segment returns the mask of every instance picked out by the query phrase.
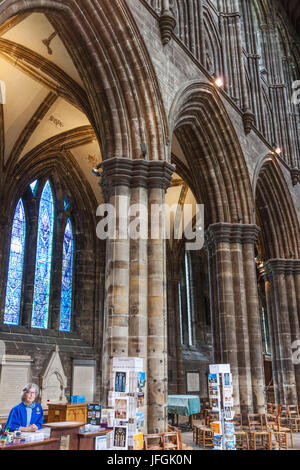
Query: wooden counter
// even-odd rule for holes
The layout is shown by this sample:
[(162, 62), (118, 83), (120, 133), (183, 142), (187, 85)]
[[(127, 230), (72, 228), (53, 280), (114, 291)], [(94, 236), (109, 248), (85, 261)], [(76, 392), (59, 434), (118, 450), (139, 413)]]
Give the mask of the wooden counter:
[(64, 422), (45, 423), (44, 427), (51, 427), (51, 433), (50, 438), (60, 438), (60, 449), (69, 450), (78, 450), (79, 446), (79, 439), (78, 435), (79, 431), (79, 428), (86, 424), (83, 422)]
[(106, 435), (108, 432), (112, 431), (112, 428), (108, 428), (102, 431), (87, 433), (80, 433), (78, 434), (79, 440), (79, 445), (78, 449), (81, 450), (95, 450), (95, 438), (102, 435)]
[(23, 442), (13, 443), (2, 445), (0, 445), (0, 451), (3, 450), (55, 450), (59, 450), (60, 448), (60, 439), (58, 438), (48, 438), (50, 439), (45, 439), (41, 441), (29, 442)]

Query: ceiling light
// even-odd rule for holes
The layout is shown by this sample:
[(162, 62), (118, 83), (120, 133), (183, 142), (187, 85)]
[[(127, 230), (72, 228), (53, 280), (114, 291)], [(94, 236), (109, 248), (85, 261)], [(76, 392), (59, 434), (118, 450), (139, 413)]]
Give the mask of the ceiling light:
[(219, 76), (216, 76), (216, 74), (213, 74), (214, 82), (215, 85), (220, 88), (224, 86), (224, 81), (223, 77)]
[(278, 145), (275, 143), (273, 144), (273, 148), (276, 154), (280, 155), (282, 152), (282, 148)]

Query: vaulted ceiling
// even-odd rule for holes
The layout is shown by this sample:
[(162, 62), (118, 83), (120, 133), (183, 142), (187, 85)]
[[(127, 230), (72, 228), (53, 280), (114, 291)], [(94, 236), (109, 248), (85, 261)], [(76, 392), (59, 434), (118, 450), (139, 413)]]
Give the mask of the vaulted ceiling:
[(295, 27), (298, 32), (299, 35), (300, 31), (300, 1), (298, 0), (281, 0), (281, 2), (286, 10), (289, 16), (292, 23)]
[[(99, 204), (102, 200), (97, 178), (92, 174), (92, 170), (102, 159), (100, 148), (89, 118), (89, 106), (83, 83), (71, 58), (50, 17), (40, 13), (33, 13), (12, 18), (0, 27), (0, 80), (5, 84), (6, 98), (0, 118), (0, 149), (4, 157), (4, 167), (12, 172), (14, 167), (23, 159), (29, 159), (48, 151), (63, 149), (73, 156), (87, 181), (93, 190)], [(170, 205), (178, 204), (181, 208), (184, 204), (191, 204), (194, 208), (196, 201), (192, 192), (185, 181), (178, 174), (174, 174), (172, 184), (167, 193), (166, 203)], [(175, 136), (172, 143), (172, 154), (176, 155), (184, 167), (190, 167)]]
[(0, 137), (4, 140), (0, 143), (4, 157), (5, 167), (11, 170), (21, 159), (35, 155), (49, 149), (65, 149), (74, 156), (82, 173), (90, 184), (97, 199), (100, 200), (100, 189), (98, 185), (98, 181), (92, 173), (92, 169), (101, 161), (101, 152), (89, 118), (89, 108), (86, 95), (82, 81), (62, 40), (57, 33), (50, 19), (43, 14), (35, 13), (27, 15), (20, 15), (9, 20), (0, 27), (0, 80), (5, 83), (6, 101), (3, 108)]

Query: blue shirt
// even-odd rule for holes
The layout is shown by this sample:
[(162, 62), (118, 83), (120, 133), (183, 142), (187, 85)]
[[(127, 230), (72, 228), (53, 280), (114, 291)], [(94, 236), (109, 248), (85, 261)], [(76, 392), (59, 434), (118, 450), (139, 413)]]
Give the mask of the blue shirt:
[(32, 408), (28, 407), (26, 407), (27, 417), (27, 422), (26, 427), (29, 426), (31, 420), (32, 412)]
[[(31, 424), (35, 424), (40, 430), (43, 425), (43, 411), (41, 405), (36, 403), (34, 404), (34, 408), (28, 408), (22, 402), (16, 406), (11, 410), (9, 415), (4, 429), (9, 428), (9, 433), (19, 429), (21, 427), (26, 427)], [(29, 409), (31, 412), (31, 417), (30, 414)]]

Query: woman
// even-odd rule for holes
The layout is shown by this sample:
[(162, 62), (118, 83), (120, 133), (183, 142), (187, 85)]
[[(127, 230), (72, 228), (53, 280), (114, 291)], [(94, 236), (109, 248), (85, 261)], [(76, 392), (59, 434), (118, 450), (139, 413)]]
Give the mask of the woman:
[(43, 424), (43, 411), (41, 405), (35, 402), (39, 392), (39, 387), (35, 384), (31, 383), (26, 385), (22, 391), (21, 398), (21, 403), (16, 406), (11, 410), (6, 423), (4, 430), (8, 429), (9, 432), (14, 432), (12, 431), (18, 430), (22, 432), (34, 432), (42, 428)]

